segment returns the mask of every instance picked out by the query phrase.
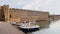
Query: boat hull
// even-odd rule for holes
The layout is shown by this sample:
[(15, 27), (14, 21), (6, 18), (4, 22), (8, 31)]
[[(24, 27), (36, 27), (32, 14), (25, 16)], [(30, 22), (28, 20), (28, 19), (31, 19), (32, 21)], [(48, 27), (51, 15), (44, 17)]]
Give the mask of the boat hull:
[(34, 32), (39, 30), (39, 28), (19, 28), (18, 26), (18, 29), (22, 30), (24, 32)]

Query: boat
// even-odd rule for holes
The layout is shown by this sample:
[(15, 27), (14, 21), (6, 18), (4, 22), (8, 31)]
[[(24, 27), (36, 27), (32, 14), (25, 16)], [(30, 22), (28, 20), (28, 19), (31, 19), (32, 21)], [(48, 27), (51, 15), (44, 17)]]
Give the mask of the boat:
[(39, 30), (40, 28), (40, 26), (35, 24), (36, 23), (32, 22), (27, 23), (29, 22), (25, 23), (27, 22), (23, 22), (19, 24), (18, 23), (18, 27), (16, 27), (24, 32), (34, 32)]

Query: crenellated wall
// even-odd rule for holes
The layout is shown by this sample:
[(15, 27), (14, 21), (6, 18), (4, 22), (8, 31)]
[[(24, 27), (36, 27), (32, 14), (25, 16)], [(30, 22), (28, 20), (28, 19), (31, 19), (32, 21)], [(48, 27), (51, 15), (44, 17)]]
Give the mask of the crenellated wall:
[(10, 9), (11, 18), (14, 18), (12, 19), (17, 18), (18, 19), (19, 17), (20, 21), (24, 21), (29, 19), (30, 21), (43, 20), (49, 20), (49, 13), (47, 12), (38, 11), (28, 10), (17, 9), (11, 8), (13, 9)]
[[(21, 22), (26, 20), (29, 20), (29, 21), (37, 21), (37, 20), (49, 20), (49, 13), (48, 12), (43, 12), (43, 11), (34, 11), (35, 10), (15, 9), (15, 8), (9, 8), (9, 5), (4, 5), (2, 6), (2, 10), (1, 10), (1, 8), (0, 9), (1, 11), (0, 12), (3, 13), (5, 15), (5, 21), (16, 21), (16, 22)], [(2, 11), (3, 10), (3, 12)], [(4, 13), (3, 13), (4, 12)]]

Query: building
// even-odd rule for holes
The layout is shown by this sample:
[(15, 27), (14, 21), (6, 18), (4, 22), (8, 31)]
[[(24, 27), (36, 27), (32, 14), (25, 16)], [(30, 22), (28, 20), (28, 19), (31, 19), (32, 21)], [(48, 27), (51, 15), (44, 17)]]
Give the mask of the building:
[(0, 21), (8, 21), (21, 22), (27, 20), (31, 21), (32, 23), (32, 21), (45, 20), (49, 20), (49, 13), (47, 12), (40, 11), (28, 10), (21, 9), (9, 8), (9, 5), (2, 5), (4, 6), (0, 6)]
[(60, 19), (60, 15), (50, 15), (50, 20), (59, 20)]

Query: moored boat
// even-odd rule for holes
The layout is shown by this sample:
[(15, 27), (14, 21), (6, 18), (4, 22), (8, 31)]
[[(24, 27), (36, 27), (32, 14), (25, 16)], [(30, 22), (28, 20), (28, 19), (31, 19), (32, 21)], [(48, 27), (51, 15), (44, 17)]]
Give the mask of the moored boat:
[(39, 30), (40, 28), (40, 26), (35, 24), (36, 23), (31, 22), (27, 23), (23, 22), (19, 24), (17, 25), (19, 25), (18, 28), (22, 30), (24, 32), (34, 32)]

